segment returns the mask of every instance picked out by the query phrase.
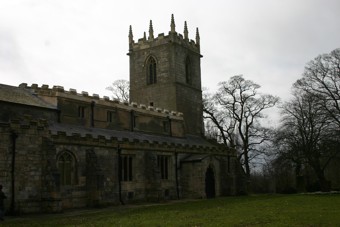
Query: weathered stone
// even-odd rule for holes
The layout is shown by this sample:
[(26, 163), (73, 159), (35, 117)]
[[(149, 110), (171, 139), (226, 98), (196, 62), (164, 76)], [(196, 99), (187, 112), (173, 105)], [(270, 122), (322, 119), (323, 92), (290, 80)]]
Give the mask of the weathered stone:
[[(147, 40), (143, 38), (137, 43), (130, 39), (130, 59), (131, 103), (111, 100), (107, 97), (101, 98), (97, 95), (89, 96), (87, 92), (78, 93), (74, 88), (66, 92), (62, 86), (44, 86), (22, 84), (19, 88), (3, 85), (14, 96), (9, 98), (7, 94), (0, 93), (1, 106), (0, 113), (0, 181), (7, 196), (15, 198), (14, 204), (10, 204), (12, 200), (6, 200), (6, 209), (13, 205), (15, 210), (21, 213), (44, 212), (60, 212), (65, 209), (92, 206), (102, 206), (140, 201), (158, 201), (182, 198), (207, 198), (207, 188), (217, 196), (237, 193), (236, 184), (241, 185), (235, 165), (236, 161), (235, 152), (211, 143), (202, 137), (202, 105), (199, 45), (172, 31), (167, 36), (161, 34), (156, 38)], [(157, 69), (157, 83), (146, 85), (146, 61), (151, 55), (156, 59)], [(14, 196), (10, 189), (14, 183)], [(10, 171), (14, 165), (14, 174)]]

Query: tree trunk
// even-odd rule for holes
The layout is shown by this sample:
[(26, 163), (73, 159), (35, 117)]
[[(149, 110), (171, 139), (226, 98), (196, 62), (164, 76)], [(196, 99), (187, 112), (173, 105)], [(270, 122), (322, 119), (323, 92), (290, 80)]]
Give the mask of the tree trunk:
[(321, 191), (325, 192), (329, 192), (331, 188), (330, 186), (330, 182), (326, 179), (324, 172), (324, 170), (319, 167), (315, 167), (314, 170), (317, 176), (320, 186)]
[(305, 192), (305, 180), (304, 176), (301, 175), (301, 168), (302, 166), (300, 162), (296, 162), (295, 171), (296, 184), (296, 188), (297, 192)]
[(250, 172), (249, 159), (247, 151), (244, 151), (244, 156), (245, 166), (246, 182), (246, 192), (247, 194), (251, 193), (251, 185)]
[(249, 158), (246, 152), (244, 156), (245, 162), (245, 169), (246, 175), (248, 178), (249, 180), (250, 176), (250, 169), (249, 162)]

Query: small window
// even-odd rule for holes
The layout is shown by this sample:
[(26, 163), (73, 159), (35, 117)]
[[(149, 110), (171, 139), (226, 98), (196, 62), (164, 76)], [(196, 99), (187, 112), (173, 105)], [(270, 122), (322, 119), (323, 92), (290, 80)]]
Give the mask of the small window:
[(114, 112), (112, 111), (107, 111), (107, 122), (112, 123), (114, 120)]
[(85, 118), (85, 107), (83, 106), (79, 106), (78, 109), (78, 117), (82, 119)]
[(156, 76), (157, 71), (156, 62), (154, 58), (152, 57), (150, 57), (147, 62), (147, 84), (155, 84), (157, 81), (157, 74)]
[(132, 181), (133, 177), (132, 169), (133, 161), (133, 157), (129, 155), (122, 155), (120, 158), (120, 168), (121, 166), (120, 173), (120, 180), (123, 181)]
[(163, 121), (163, 132), (169, 132), (169, 122), (167, 121)]
[(157, 160), (159, 171), (160, 169), (161, 179), (169, 179), (169, 156), (162, 155), (158, 155), (160, 156), (157, 156)]
[(60, 184), (63, 185), (71, 185), (74, 183), (75, 177), (75, 161), (72, 155), (68, 152), (65, 152), (59, 157), (58, 162), (58, 167), (60, 174)]

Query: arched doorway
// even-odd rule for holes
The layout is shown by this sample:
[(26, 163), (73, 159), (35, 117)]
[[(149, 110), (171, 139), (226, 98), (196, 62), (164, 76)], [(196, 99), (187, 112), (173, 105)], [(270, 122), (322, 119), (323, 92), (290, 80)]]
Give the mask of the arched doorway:
[(209, 198), (214, 198), (215, 196), (215, 178), (213, 169), (210, 165), (207, 169), (205, 179), (205, 187), (206, 197)]

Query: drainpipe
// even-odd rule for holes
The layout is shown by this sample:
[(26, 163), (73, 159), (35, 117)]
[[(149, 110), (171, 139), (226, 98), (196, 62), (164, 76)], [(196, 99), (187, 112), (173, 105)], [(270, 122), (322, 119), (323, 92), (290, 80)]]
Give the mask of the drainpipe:
[(12, 145), (12, 155), (11, 172), (11, 197), (10, 212), (13, 216), (15, 213), (15, 166), (16, 148), (16, 140), (18, 136), (15, 132), (11, 132), (11, 136), (10, 134)]
[(168, 116), (167, 116), (169, 124), (169, 134), (171, 138), (172, 136), (172, 122), (170, 117)]
[(122, 198), (121, 183), (122, 180), (121, 177), (121, 150), (119, 143), (117, 147), (118, 159), (118, 184), (119, 196), (119, 200), (122, 206), (123, 205), (124, 205), (123, 199)]
[(175, 152), (175, 173), (176, 187), (177, 199), (180, 199), (179, 190), (178, 174), (178, 154), (179, 153)]
[(136, 126), (135, 117), (134, 110), (131, 110), (130, 115), (130, 131), (134, 131), (134, 127)]
[(57, 112), (57, 122), (60, 123), (61, 123), (61, 111), (58, 107)]
[(91, 103), (91, 127), (94, 127), (94, 109), (95, 103), (93, 100)]

